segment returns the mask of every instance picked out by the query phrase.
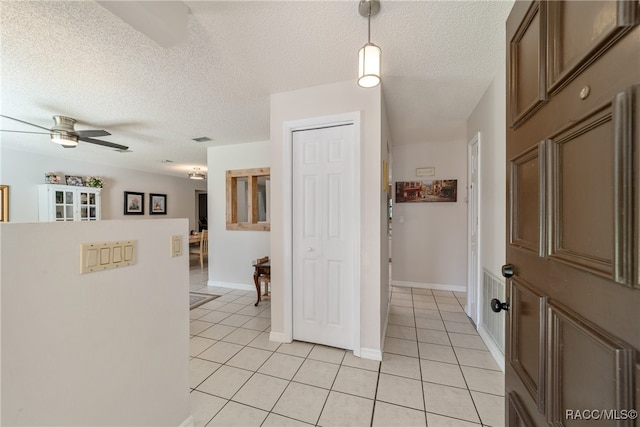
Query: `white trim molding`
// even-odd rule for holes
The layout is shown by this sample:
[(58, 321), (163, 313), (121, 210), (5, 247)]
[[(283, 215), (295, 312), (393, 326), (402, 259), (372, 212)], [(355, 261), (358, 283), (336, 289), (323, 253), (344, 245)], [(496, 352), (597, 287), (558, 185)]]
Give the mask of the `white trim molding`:
[(444, 284), (422, 283), (402, 281), (392, 281), (392, 286), (405, 287), (411, 287), (416, 288), (437, 290), (457, 292), (466, 292), (467, 290), (466, 285), (450, 285)]
[(357, 357), (360, 357), (364, 359), (368, 359), (378, 361), (382, 361), (382, 352), (381, 350), (365, 348), (361, 348), (360, 351), (360, 355)]
[(271, 331), (269, 336), (269, 340), (274, 342), (287, 343), (291, 343), (292, 341), (293, 340), (284, 333), (276, 332)]
[(505, 372), (505, 357), (483, 326), (477, 328), (478, 333), (484, 342), (492, 356), (502, 371)]
[(180, 424), (179, 427), (193, 427), (195, 426), (195, 422), (193, 416), (191, 415)]
[(251, 285), (240, 283), (225, 282), (209, 280), (207, 283), (207, 286), (212, 287), (218, 287), (234, 289), (250, 291), (255, 291), (256, 289), (255, 285)]

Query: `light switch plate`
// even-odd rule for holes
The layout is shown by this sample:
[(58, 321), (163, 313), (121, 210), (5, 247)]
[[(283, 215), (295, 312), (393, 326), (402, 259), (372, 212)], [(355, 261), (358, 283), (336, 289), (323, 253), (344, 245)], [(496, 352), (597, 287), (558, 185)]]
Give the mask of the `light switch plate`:
[(81, 261), (80, 270), (82, 274), (130, 266), (136, 264), (137, 252), (137, 241), (133, 240), (121, 240), (121, 241), (86, 243), (81, 245)]
[(182, 246), (183, 236), (181, 235), (173, 235), (172, 237), (171, 235), (170, 251), (170, 255), (171, 257), (175, 257), (182, 256)]

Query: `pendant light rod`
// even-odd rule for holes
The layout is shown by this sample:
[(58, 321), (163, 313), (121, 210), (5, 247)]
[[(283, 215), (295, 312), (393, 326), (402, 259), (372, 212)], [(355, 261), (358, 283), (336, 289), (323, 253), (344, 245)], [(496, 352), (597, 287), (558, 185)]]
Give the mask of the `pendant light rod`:
[(361, 0), (359, 4), (359, 14), (364, 17), (375, 16), (379, 12), (380, 8), (380, 0)]
[(375, 16), (380, 10), (380, 0), (360, 0), (358, 8), (359, 14), (367, 19), (368, 25), (367, 44), (359, 50), (358, 55), (359, 59), (358, 70), (358, 85), (365, 88), (371, 88), (379, 85), (380, 81), (381, 52), (380, 48), (371, 42), (371, 16)]

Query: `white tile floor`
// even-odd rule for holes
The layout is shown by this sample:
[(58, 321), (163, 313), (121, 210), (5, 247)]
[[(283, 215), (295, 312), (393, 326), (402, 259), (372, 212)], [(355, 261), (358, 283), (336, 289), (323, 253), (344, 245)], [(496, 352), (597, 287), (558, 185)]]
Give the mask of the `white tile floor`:
[(255, 293), (221, 288), (207, 288), (206, 268), (200, 271), (199, 265), (191, 270), (191, 290), (223, 295), (217, 299), (191, 311), (191, 409), (197, 426), (299, 426), (308, 425), (331, 426), (504, 426), (504, 377), (463, 311), (465, 293), (394, 287), (382, 363), (361, 359), (344, 350), (301, 342), (282, 344), (269, 342), (270, 320), (270, 304), (268, 300), (255, 307)]

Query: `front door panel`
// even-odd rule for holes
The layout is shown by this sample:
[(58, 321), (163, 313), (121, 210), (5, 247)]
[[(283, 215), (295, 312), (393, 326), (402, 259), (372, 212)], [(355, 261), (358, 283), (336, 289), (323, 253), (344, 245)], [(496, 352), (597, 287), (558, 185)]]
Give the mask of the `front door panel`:
[[(639, 134), (640, 35), (638, 1), (605, 0), (601, 1), (550, 1), (516, 2), (507, 23), (508, 94), (507, 151), (508, 202), (507, 263), (513, 266), (513, 274), (508, 281), (507, 357), (505, 383), (507, 425), (600, 426), (636, 426), (628, 411), (638, 410), (638, 351), (640, 347), (640, 307), (638, 233), (640, 228), (638, 172)], [(534, 62), (542, 67), (537, 83), (546, 80), (546, 89), (527, 110), (517, 99), (529, 89), (521, 88), (523, 68)], [(527, 34), (538, 38), (523, 44)]]

